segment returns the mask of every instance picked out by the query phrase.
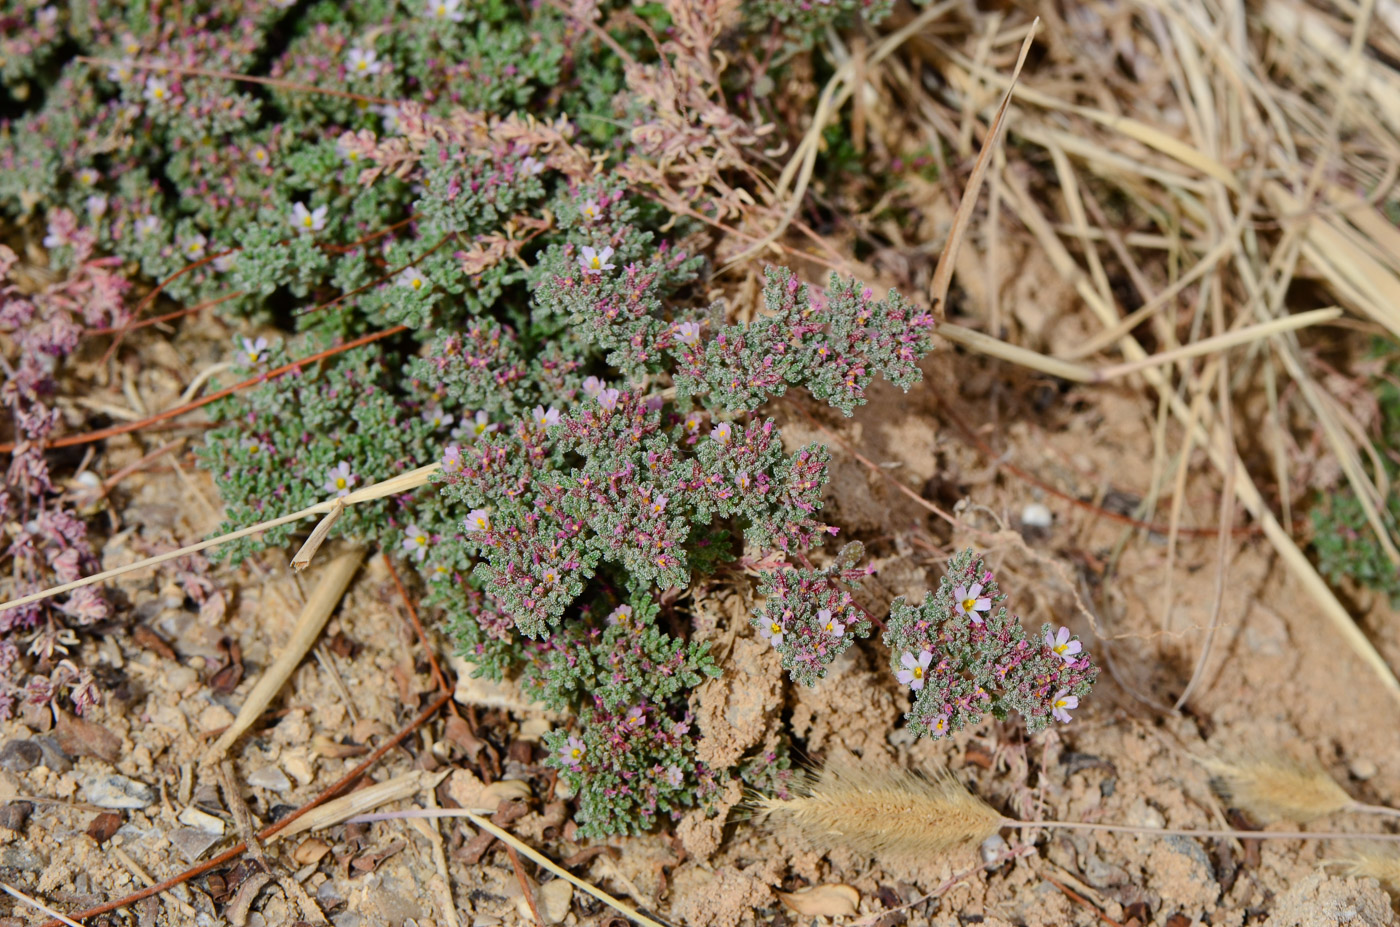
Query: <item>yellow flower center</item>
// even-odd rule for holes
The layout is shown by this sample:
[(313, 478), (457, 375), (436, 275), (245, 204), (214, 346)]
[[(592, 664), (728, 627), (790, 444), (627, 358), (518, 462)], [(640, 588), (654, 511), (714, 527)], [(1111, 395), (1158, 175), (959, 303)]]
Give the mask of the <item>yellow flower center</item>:
[(477, 527), (484, 529), (487, 524), (486, 519), (480, 517), (476, 519)]
[(358, 62), (357, 67), (358, 70), (363, 71), (367, 70), (368, 66), (368, 61), (362, 60)]
[(412, 287), (416, 290), (421, 289), (423, 282), (421, 278), (414, 278), (411, 283)]
[(250, 362), (256, 363), (259, 359), (259, 355), (254, 352), (248, 352), (247, 356)]
[(1059, 699), (1054, 702), (1054, 708), (1064, 708), (1067, 704), (1067, 699)]
[(421, 546), (426, 546), (428, 540), (426, 535), (421, 534), (415, 537), (415, 542)]
[(965, 611), (970, 611), (974, 609), (976, 604), (976, 600), (972, 598), (967, 598), (962, 601), (962, 606)]
[(336, 489), (341, 490), (346, 489), (348, 484), (346, 477), (337, 477), (335, 483), (336, 481)]
[(304, 227), (311, 228), (313, 225), (313, 216), (307, 215), (303, 220)]
[(601, 260), (596, 256), (590, 259), (590, 265), (591, 269), (601, 269)]
[(918, 679), (922, 679), (924, 674), (923, 667), (917, 665), (912, 670), (913, 674), (913, 678)]
[(770, 632), (775, 635), (781, 632), (781, 626), (775, 622), (770, 625)]
[(153, 88), (153, 96), (157, 99), (162, 99), (165, 94), (165, 89), (158, 87)]
[(571, 758), (575, 759), (579, 759), (583, 752), (580, 748), (575, 747), (571, 749), (570, 754)]
[(1061, 644), (1059, 644), (1053, 647), (1054, 652), (1058, 654), (1063, 655), (1068, 648), (1068, 642)]

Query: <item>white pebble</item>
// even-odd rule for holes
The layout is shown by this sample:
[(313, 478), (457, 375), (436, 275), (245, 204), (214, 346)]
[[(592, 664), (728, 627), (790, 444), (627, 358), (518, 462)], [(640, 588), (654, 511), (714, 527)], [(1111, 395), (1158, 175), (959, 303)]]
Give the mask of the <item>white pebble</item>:
[(1021, 516), (1022, 526), (1030, 528), (1050, 528), (1053, 524), (1053, 514), (1047, 506), (1041, 503), (1030, 503), (1024, 507)]

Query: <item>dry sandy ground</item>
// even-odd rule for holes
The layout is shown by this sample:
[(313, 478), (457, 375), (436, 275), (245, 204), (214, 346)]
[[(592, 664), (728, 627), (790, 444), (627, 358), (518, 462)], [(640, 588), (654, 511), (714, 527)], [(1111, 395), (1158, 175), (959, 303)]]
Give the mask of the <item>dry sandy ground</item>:
[[(1313, 753), (1355, 798), (1400, 806), (1400, 708), (1346, 648), (1261, 537), (1242, 531), (1231, 544), (1219, 635), (1203, 679), (1185, 712), (1168, 709), (1192, 671), (1213, 605), (1217, 567), (1214, 535), (1182, 538), (1169, 570), (1166, 540), (1044, 491), (1009, 470), (1013, 466), (1067, 495), (1121, 513), (1150, 489), (1155, 404), (1130, 386), (1068, 390), (986, 362), (943, 353), (926, 362), (927, 382), (906, 396), (884, 385), (851, 421), (795, 399), (777, 407), (791, 441), (829, 440), (818, 420), (879, 466), (872, 471), (835, 443), (829, 509), (846, 536), (862, 539), (880, 571), (867, 588), (872, 607), (935, 586), (945, 554), (968, 544), (984, 551), (1028, 627), (1055, 620), (1081, 634), (1106, 671), (1073, 723), (1028, 741), (1016, 725), (987, 723), (939, 743), (912, 743), (900, 727), (907, 698), (886, 671), (883, 645), (867, 640), (813, 690), (794, 689), (743, 620), (745, 590), (709, 588), (696, 601), (697, 633), (715, 639), (728, 675), (702, 691), (697, 706), (708, 756), (719, 761), (783, 735), (813, 758), (844, 747), (872, 764), (951, 769), (997, 808), (1025, 817), (1210, 828), (1231, 825), (1197, 758), (1283, 742)], [(1037, 832), (1034, 849), (987, 872), (976, 852), (912, 862), (869, 860), (775, 831), (736, 813), (727, 824), (688, 817), (671, 832), (622, 842), (578, 865), (575, 872), (677, 924), (812, 923), (784, 908), (774, 891), (841, 882), (858, 890), (861, 924), (920, 925), (1373, 925), (1393, 923), (1392, 903), (1374, 881), (1347, 879), (1324, 867), (1344, 846)], [(0, 743), (40, 737), (44, 757), (30, 767), (17, 748), (0, 755), (0, 797), (9, 802), (0, 832), (0, 876), (69, 912), (121, 895), (214, 854), (237, 838), (234, 820), (202, 755), (287, 636), (305, 594), (277, 552), (244, 569), (212, 568), (212, 604), (198, 609), (170, 569), (120, 582), (132, 618), (166, 643), (122, 626), (81, 646), (88, 665), (102, 665), (114, 697), (90, 718), (112, 736), (66, 723), (54, 731), (16, 719), (0, 725)], [(373, 555), (322, 639), (259, 727), (234, 749), (235, 767), (253, 816), (265, 823), (312, 798), (428, 704), (434, 682), (382, 559)], [(275, 873), (292, 877), (259, 893), (246, 923), (286, 925), (316, 913), (297, 909), (302, 889), (336, 925), (526, 924), (511, 863), (499, 845), (469, 863), (470, 831), (392, 821), (294, 836), (266, 848)], [(106, 564), (115, 566), (200, 536), (217, 524), (217, 499), (204, 475), (182, 466), (124, 482)], [(462, 707), (492, 748), (473, 754), (494, 773), (529, 781), (529, 811), (512, 829), (559, 860), (578, 853), (533, 745), (551, 722), (534, 712)], [(441, 714), (373, 769), (375, 781), (420, 769), (433, 773), (438, 800), (472, 798), (481, 784), (465, 767), (475, 748), (452, 737)], [(217, 924), (232, 916), (239, 877), (230, 865), (107, 921), (114, 923)], [(1383, 603), (1344, 589), (1360, 620), (1392, 665), (1400, 665), (1400, 619)], [(1219, 488), (1200, 465), (1187, 485), (1184, 525), (1213, 526)], [(612, 913), (575, 892), (563, 924), (608, 924)], [(227, 662), (233, 641), (247, 670), (234, 688), (211, 689), (211, 671)], [(956, 528), (909, 503), (892, 479), (959, 515)], [(94, 801), (126, 804), (111, 836), (97, 831)], [(113, 443), (106, 465), (113, 471), (157, 444)], [(1382, 822), (1343, 816), (1313, 822), (1316, 829), (1379, 830)], [(1038, 501), (1055, 515), (1050, 529), (1024, 528), (1020, 513)], [(145, 386), (157, 409), (182, 377)], [(178, 371), (198, 366), (198, 344), (169, 363)], [(500, 696), (464, 685), (463, 699)], [(989, 457), (961, 427), (995, 450)]]

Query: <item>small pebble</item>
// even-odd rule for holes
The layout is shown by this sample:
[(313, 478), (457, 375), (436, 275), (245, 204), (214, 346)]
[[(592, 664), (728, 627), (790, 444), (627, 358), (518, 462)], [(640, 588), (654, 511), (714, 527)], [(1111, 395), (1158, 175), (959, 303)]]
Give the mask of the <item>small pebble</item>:
[(33, 808), (31, 803), (23, 801), (13, 801), (0, 806), (0, 827), (16, 832), (22, 829)]
[(69, 757), (59, 745), (56, 738), (50, 735), (40, 735), (31, 739), (39, 746), (43, 754), (42, 763), (52, 771), (56, 773), (66, 773), (72, 769), (72, 763)]
[(199, 828), (193, 827), (184, 827), (177, 830), (169, 838), (172, 845), (176, 847), (189, 863), (193, 863), (206, 851), (217, 842), (220, 838)]
[(276, 766), (267, 766), (251, 771), (246, 778), (246, 782), (252, 786), (280, 793), (284, 793), (291, 789), (291, 783), (288, 777)]
[(224, 833), (225, 825), (223, 820), (213, 815), (206, 813), (193, 805), (184, 809), (179, 815), (177, 819), (181, 823), (196, 828), (213, 835), (220, 836)]
[(0, 850), (0, 867), (11, 868), (29, 872), (39, 872), (45, 870), (46, 866), (44, 859), (33, 850), (22, 845), (14, 844)]
[(363, 922), (362, 916), (357, 913), (347, 911), (336, 915), (331, 918), (331, 923), (337, 927), (359, 927)]
[(154, 797), (150, 788), (144, 784), (120, 775), (108, 775), (88, 782), (85, 788), (86, 801), (100, 807), (114, 809), (141, 809), (146, 807), (152, 802)]
[(39, 745), (29, 740), (10, 740), (0, 747), (0, 767), (12, 772), (18, 773), (28, 771), (40, 763), (43, 757), (43, 752)]
[(1046, 529), (1053, 526), (1053, 514), (1047, 506), (1041, 503), (1030, 503), (1024, 507), (1021, 516), (1021, 522), (1024, 527)]

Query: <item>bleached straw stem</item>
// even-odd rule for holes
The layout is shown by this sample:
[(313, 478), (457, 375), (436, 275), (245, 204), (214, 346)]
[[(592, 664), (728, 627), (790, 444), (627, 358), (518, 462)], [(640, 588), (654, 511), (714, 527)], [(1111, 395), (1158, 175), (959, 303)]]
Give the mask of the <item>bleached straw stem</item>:
[(185, 547), (1, 603), (0, 611), (21, 606), (89, 585), (101, 582), (259, 533), (312, 516), (327, 514), (338, 506), (348, 506), (410, 491), (427, 483), (429, 477), (441, 467), (440, 463), (433, 463), (387, 480), (364, 487), (343, 497), (332, 498), (299, 511), (193, 544)]
[(497, 826), (481, 815), (470, 809), (429, 808), (406, 811), (365, 814), (350, 819), (349, 823), (367, 822), (414, 818), (464, 818), (480, 829), (492, 835), (558, 877), (562, 878), (643, 927), (665, 927), (611, 895), (572, 874), (507, 831)]
[(1003, 827), (1056, 829), (1120, 833), (1151, 836), (1174, 836), (1208, 838), (1319, 840), (1323, 839), (1342, 840), (1363, 840), (1369, 842), (1400, 842), (1400, 834), (1382, 834), (1327, 831), (1254, 831), (1227, 829), (1195, 828), (1161, 828), (1136, 825), (1086, 822), (1028, 821), (1007, 818), (1002, 821)]

